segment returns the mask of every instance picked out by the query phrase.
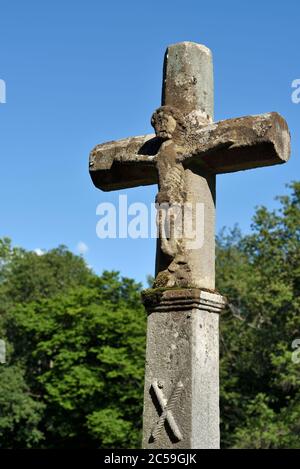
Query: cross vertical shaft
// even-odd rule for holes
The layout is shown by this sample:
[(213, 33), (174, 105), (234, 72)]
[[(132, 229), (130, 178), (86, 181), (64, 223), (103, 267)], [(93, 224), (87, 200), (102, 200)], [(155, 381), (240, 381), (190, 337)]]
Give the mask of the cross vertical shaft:
[[(185, 202), (192, 207), (192, 216), (193, 228), (198, 238), (194, 243), (183, 239), (184, 262), (189, 266), (185, 286), (190, 288), (165, 291), (159, 299), (155, 294), (153, 299), (144, 296), (146, 308), (149, 314), (148, 321), (144, 408), (144, 434), (143, 447), (148, 448), (219, 448), (219, 341), (218, 337), (219, 313), (223, 306), (224, 300), (220, 295), (202, 291), (201, 289), (215, 290), (215, 174), (209, 174), (205, 169), (195, 172), (191, 169), (184, 167)], [(162, 106), (179, 109), (185, 120), (200, 127), (208, 125), (213, 119), (213, 72), (211, 52), (205, 47), (192, 43), (181, 43), (169, 47), (165, 55), (162, 100)], [(167, 406), (165, 410), (160, 408), (155, 391), (155, 382), (160, 382), (161, 390), (173, 404), (172, 413), (179, 426), (180, 440), (174, 431), (166, 418), (165, 427), (154, 439), (150, 429), (157, 418), (161, 425)], [(165, 253), (160, 239), (158, 238), (156, 264), (157, 286), (177, 286), (166, 282), (165, 278), (173, 279), (173, 268), (166, 269)], [(183, 385), (176, 402), (171, 401), (179, 382)], [(201, 215), (196, 210), (199, 205)]]
[[(213, 71), (212, 56), (210, 50), (206, 47), (195, 43), (183, 42), (168, 47), (165, 55), (162, 97), (162, 106), (171, 106), (180, 110), (187, 122), (191, 122), (199, 127), (205, 126), (213, 121), (213, 115), (214, 100), (213, 93)], [(215, 189), (216, 177), (214, 173), (208, 173), (206, 169), (195, 172), (188, 168), (185, 171), (186, 203), (192, 207), (193, 229), (197, 238), (193, 242), (185, 240), (185, 248), (186, 262), (191, 268), (188, 277), (188, 286), (211, 289), (215, 289)], [(160, 240), (157, 242), (156, 276), (165, 267), (164, 256), (161, 251)]]

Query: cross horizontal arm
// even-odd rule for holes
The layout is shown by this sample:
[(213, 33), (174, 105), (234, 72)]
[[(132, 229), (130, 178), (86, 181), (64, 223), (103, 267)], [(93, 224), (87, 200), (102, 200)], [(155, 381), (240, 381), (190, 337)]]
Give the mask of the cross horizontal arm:
[(98, 145), (91, 151), (89, 162), (89, 168), (91, 177), (95, 186), (105, 191), (115, 190), (157, 183), (157, 174), (155, 166), (156, 157), (160, 144), (159, 140), (152, 134), (141, 136), (128, 138), (116, 141), (112, 141)]
[(201, 168), (217, 174), (232, 172), (258, 167), (273, 165), (283, 163), (289, 159), (290, 151), (290, 136), (286, 121), (277, 113), (270, 113), (262, 115), (250, 116), (225, 120), (201, 127), (189, 133), (186, 145), (183, 146), (178, 159), (184, 166), (192, 169), (196, 172)]

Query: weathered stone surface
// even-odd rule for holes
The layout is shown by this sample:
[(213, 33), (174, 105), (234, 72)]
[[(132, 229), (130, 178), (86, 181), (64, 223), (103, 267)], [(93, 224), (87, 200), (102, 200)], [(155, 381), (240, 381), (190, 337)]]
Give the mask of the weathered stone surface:
[[(195, 287), (215, 290), (215, 220), (216, 216), (215, 212), (216, 190), (216, 176), (213, 174), (209, 174), (204, 171), (197, 173), (189, 169), (186, 170), (187, 180), (187, 202), (197, 208), (192, 211), (193, 224), (198, 240), (196, 239), (191, 243), (186, 243), (185, 255), (187, 263), (190, 268), (189, 285)], [(203, 216), (201, 216), (201, 207), (203, 211)]]
[(157, 182), (157, 172), (155, 166), (155, 158), (161, 142), (152, 134), (144, 136), (133, 137), (97, 145), (90, 154), (89, 163), (89, 168), (91, 177), (95, 186), (104, 191), (108, 191), (144, 185), (153, 184)]
[[(213, 174), (218, 174), (284, 163), (290, 158), (290, 135), (286, 121), (277, 113), (269, 113), (267, 114), (230, 119), (199, 127), (192, 125), (187, 126), (187, 131), (177, 148), (177, 162), (197, 173), (205, 170)], [(162, 141), (153, 134), (144, 136), (136, 137), (110, 142), (96, 146), (90, 156), (90, 173), (95, 185), (103, 190), (111, 190), (142, 185), (158, 183), (158, 176), (156, 168), (157, 157)]]
[(219, 312), (225, 308), (227, 301), (225, 297), (216, 292), (207, 290), (201, 290), (196, 288), (178, 289), (168, 289), (150, 288), (142, 292), (142, 300), (148, 314), (155, 312), (163, 312), (190, 309), (194, 308), (211, 312)]
[(182, 154), (177, 158), (186, 167), (196, 170), (204, 167), (210, 172), (218, 174), (284, 163), (290, 158), (290, 135), (286, 121), (276, 112), (266, 114), (225, 120), (190, 131), (183, 149), (178, 151)]
[[(205, 126), (213, 120), (213, 73), (211, 52), (204, 46), (189, 42), (186, 42), (171, 46), (167, 50), (164, 63), (164, 77), (162, 99), (162, 107), (158, 109), (154, 115), (163, 115), (162, 119), (152, 118), (152, 124), (155, 128), (156, 136), (164, 141), (157, 154), (158, 181), (159, 191), (157, 195), (157, 203), (167, 203), (171, 206), (178, 205), (192, 207), (189, 215), (184, 211), (183, 219), (191, 218), (191, 230), (178, 239), (171, 233), (169, 239), (165, 239), (160, 235), (157, 245), (156, 268), (156, 277), (154, 286), (165, 287), (194, 287), (215, 289), (215, 174), (207, 174), (207, 170), (193, 171), (184, 164), (184, 158), (180, 158), (189, 148), (190, 140), (189, 135), (196, 130)], [(168, 123), (177, 123), (170, 127)], [(167, 130), (164, 135), (162, 130)], [(194, 238), (191, 231), (195, 233)]]
[[(149, 314), (148, 320), (144, 413), (143, 448), (219, 448), (219, 412), (218, 405), (219, 391), (218, 368), (219, 355), (218, 334), (219, 314), (225, 306), (225, 300), (221, 295), (195, 289), (163, 291), (152, 290), (144, 293), (145, 306)], [(159, 402), (164, 399), (163, 405)]]
[(171, 106), (180, 110), (186, 116), (191, 114), (190, 118), (194, 120), (197, 124), (211, 122), (213, 118), (214, 97), (213, 96), (213, 68), (211, 51), (203, 45), (191, 42), (183, 42), (168, 47), (165, 55), (162, 97), (162, 104)]

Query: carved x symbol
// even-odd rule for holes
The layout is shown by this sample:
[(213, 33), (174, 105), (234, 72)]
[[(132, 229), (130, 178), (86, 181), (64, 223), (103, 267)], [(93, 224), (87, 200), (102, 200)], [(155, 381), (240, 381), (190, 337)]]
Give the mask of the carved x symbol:
[(183, 387), (182, 381), (179, 381), (173, 391), (168, 401), (165, 398), (162, 391), (159, 386), (156, 379), (152, 384), (152, 388), (154, 392), (158, 402), (161, 409), (161, 414), (153, 429), (152, 428), (151, 436), (153, 440), (157, 439), (160, 434), (166, 419), (172, 432), (177, 441), (179, 441), (183, 439), (182, 435), (176, 423), (172, 413), (176, 402), (182, 391)]

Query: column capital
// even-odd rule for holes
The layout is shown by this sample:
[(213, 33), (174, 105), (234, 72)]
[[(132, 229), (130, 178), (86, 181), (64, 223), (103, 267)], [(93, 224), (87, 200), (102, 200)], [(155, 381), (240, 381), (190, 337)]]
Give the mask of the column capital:
[(193, 288), (175, 289), (158, 289), (147, 289), (142, 292), (142, 300), (148, 314), (155, 312), (165, 312), (180, 311), (185, 312), (189, 310), (202, 310), (215, 313), (220, 313), (225, 307), (227, 303), (227, 299), (218, 292), (204, 289)]

